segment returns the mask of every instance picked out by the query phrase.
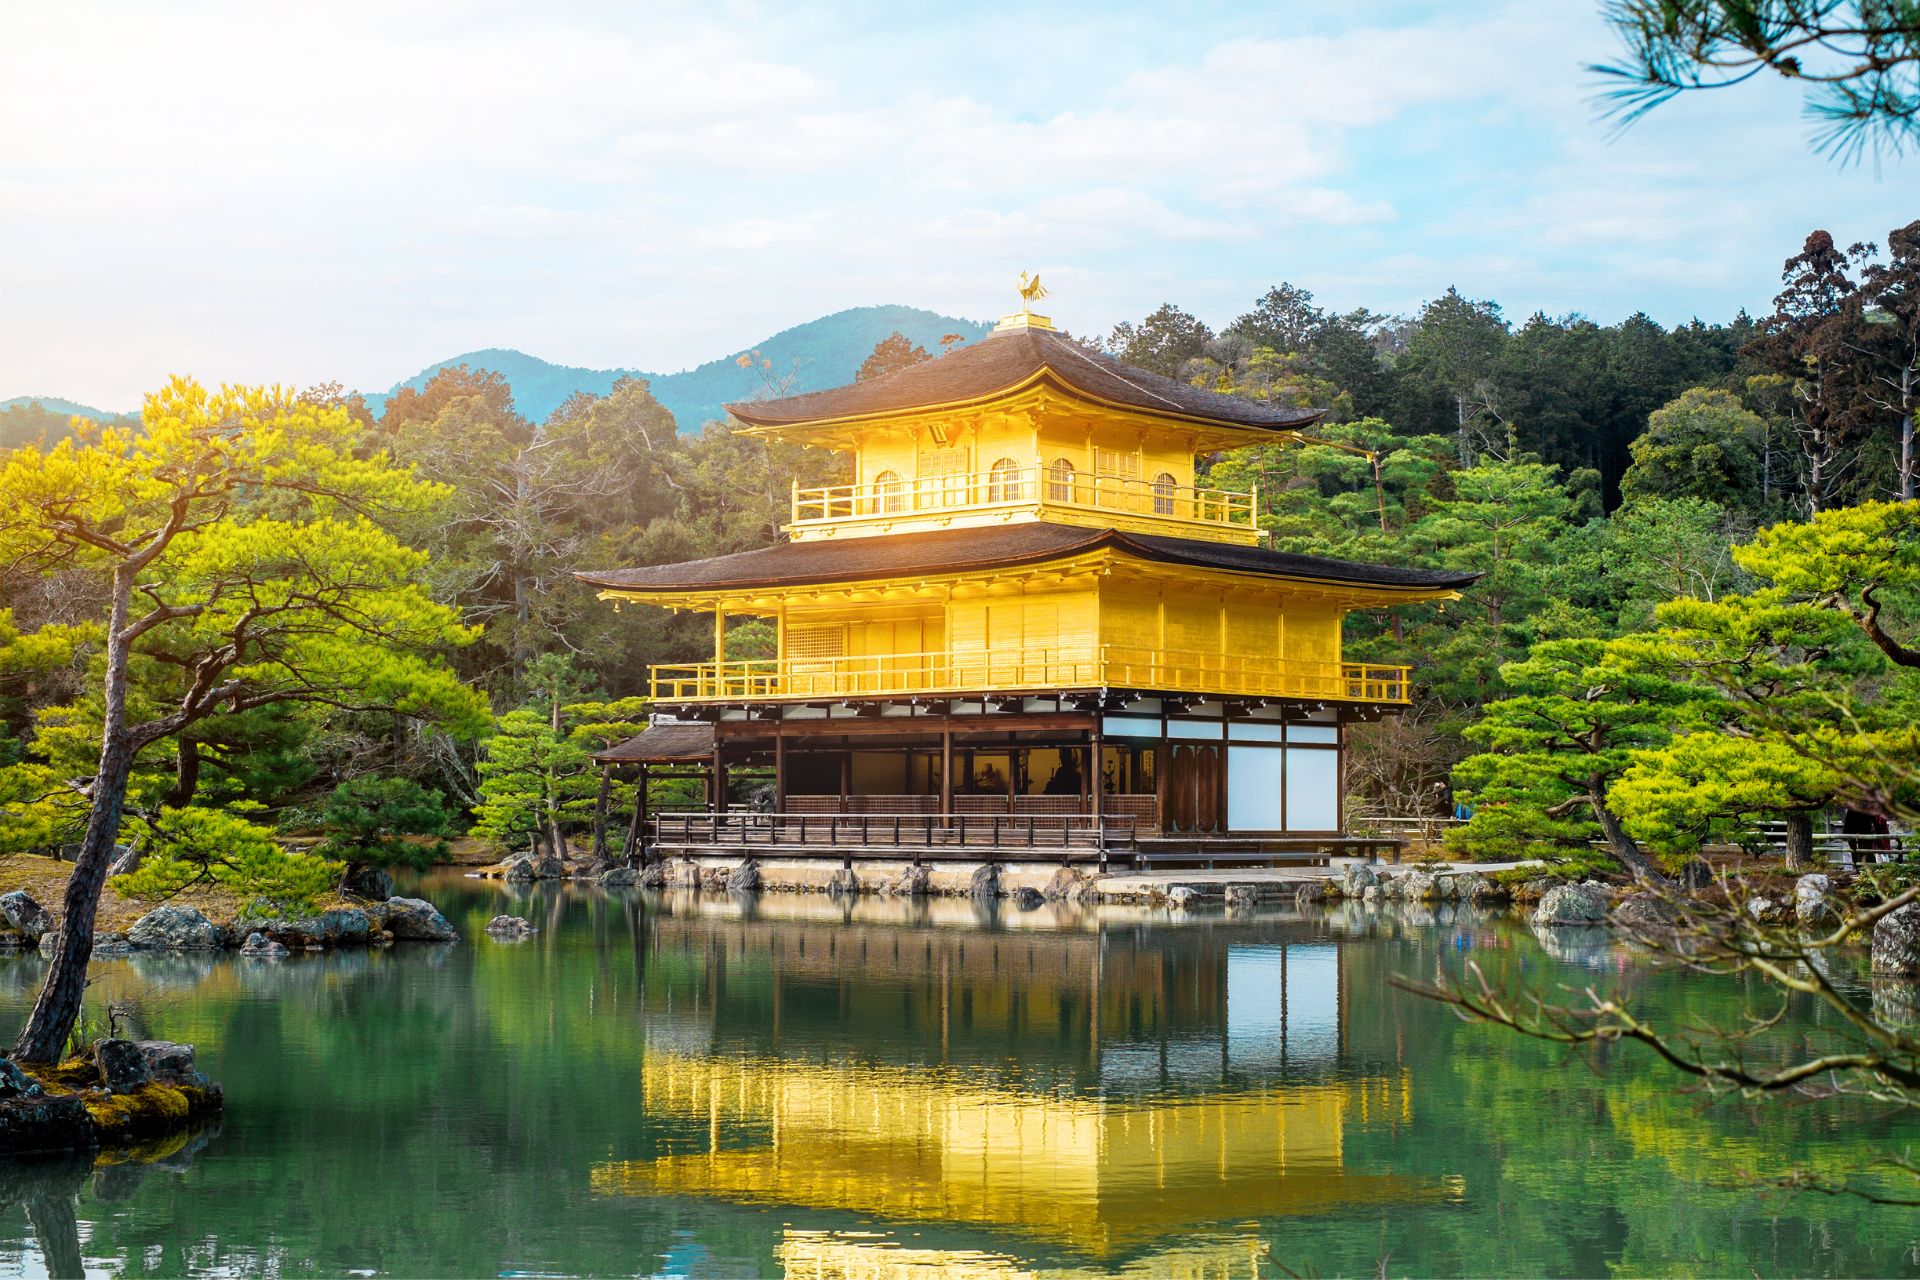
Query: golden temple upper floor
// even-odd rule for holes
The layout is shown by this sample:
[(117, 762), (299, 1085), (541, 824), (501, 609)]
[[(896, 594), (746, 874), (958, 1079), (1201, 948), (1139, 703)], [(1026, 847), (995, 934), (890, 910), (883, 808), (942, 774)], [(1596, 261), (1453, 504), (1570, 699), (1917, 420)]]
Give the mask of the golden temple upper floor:
[(1212, 392), (1121, 363), (1068, 339), (1038, 317), (1016, 318), (979, 343), (870, 381), (774, 400), (728, 405), (745, 432), (851, 452), (855, 477), (849, 484), (794, 490), (789, 534), (796, 540), (860, 536), (1038, 521), (1249, 544), (1258, 541), (1257, 495), (1199, 486), (1195, 455), (1279, 440), (1318, 420), (1322, 411), (1265, 405)]
[[(655, 696), (667, 701), (860, 697), (990, 690), (1120, 687), (1367, 703), (1405, 703), (1409, 696), (1405, 669), (1359, 667), (1342, 661), (1341, 619), (1348, 610), (1451, 597), (1476, 575), (1344, 562), (1209, 541), (1029, 522), (1002, 527), (924, 532), (840, 541), (804, 540), (706, 560), (578, 575), (610, 599), (714, 612), (714, 662), (689, 671), (656, 669)], [(726, 620), (751, 616), (773, 621), (779, 647), (771, 660), (733, 661), (726, 651)]]

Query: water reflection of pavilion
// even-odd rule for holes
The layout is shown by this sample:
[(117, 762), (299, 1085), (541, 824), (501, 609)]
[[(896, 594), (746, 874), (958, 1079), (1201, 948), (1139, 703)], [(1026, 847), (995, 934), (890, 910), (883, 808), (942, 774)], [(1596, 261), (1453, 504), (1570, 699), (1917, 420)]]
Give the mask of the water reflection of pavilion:
[[(1303, 923), (1172, 927), (1143, 920), (1094, 926), (1088, 917), (1018, 918), (1016, 928), (984, 932), (964, 904), (878, 905), (852, 923), (796, 904), (780, 918), (729, 919), (689, 912), (653, 923), (643, 1105), (678, 1135), (665, 1156), (599, 1165), (593, 1185), (604, 1194), (707, 1196), (744, 1204), (796, 1206), (894, 1222), (1001, 1231), (1090, 1259), (1187, 1247), (1244, 1276), (1252, 1238), (1242, 1229), (1203, 1245), (1185, 1238), (1214, 1224), (1319, 1212), (1344, 1203), (1427, 1197), (1439, 1189), (1345, 1167), (1345, 1127), (1356, 1120), (1404, 1123), (1412, 1108), (1404, 1075), (1343, 1072), (1342, 945), (1319, 927)], [(841, 1233), (800, 1233), (784, 1246), (826, 1275), (908, 1267), (897, 1247)]]

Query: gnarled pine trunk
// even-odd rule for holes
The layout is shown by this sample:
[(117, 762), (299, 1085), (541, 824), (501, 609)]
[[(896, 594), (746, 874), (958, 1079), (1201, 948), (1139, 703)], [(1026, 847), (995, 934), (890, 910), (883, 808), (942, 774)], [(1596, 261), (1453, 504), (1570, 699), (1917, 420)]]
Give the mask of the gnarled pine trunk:
[(1808, 811), (1789, 811), (1785, 816), (1784, 866), (1786, 870), (1795, 871), (1807, 870), (1811, 865), (1813, 858), (1813, 843), (1812, 816)]
[(1605, 781), (1598, 774), (1589, 779), (1588, 792), (1594, 813), (1613, 855), (1639, 883), (1650, 885), (1664, 885), (1668, 883), (1667, 878), (1624, 830), (1616, 816), (1612, 814), (1605, 802)]
[(115, 572), (105, 665), (102, 749), (91, 791), (91, 807), (86, 831), (65, 891), (57, 947), (39, 995), (11, 1056), (28, 1064), (57, 1062), (80, 1016), (99, 900), (114, 856), (135, 748), (125, 721), (127, 670), (130, 641), (126, 634), (134, 572), (127, 567)]

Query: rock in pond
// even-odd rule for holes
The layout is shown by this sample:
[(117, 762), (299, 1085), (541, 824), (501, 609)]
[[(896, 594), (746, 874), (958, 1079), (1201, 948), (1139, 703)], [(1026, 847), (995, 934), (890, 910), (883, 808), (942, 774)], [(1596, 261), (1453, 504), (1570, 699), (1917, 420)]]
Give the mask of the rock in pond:
[(1871, 971), (1877, 977), (1920, 979), (1920, 902), (1912, 902), (1881, 918), (1874, 926), (1871, 947)]
[(110, 1093), (127, 1094), (153, 1081), (153, 1073), (146, 1057), (135, 1043), (127, 1040), (110, 1038), (96, 1041), (93, 1047), (93, 1057), (99, 1071), (101, 1081)]
[(857, 897), (861, 891), (861, 885), (854, 871), (848, 867), (843, 867), (835, 871), (825, 887), (825, 891), (830, 897)]
[(512, 883), (531, 883), (534, 878), (534, 861), (529, 855), (521, 854), (508, 859), (505, 863), (502, 875), (505, 880)]
[(923, 865), (910, 865), (902, 870), (897, 877), (887, 884), (885, 891), (888, 895), (914, 898), (926, 898), (931, 892), (931, 869)]
[(524, 940), (536, 932), (536, 927), (523, 917), (501, 914), (492, 918), (485, 927), (485, 931), (492, 936), (505, 940)]
[(728, 872), (724, 888), (729, 892), (755, 892), (761, 887), (761, 876), (758, 866), (751, 858), (743, 860)]
[(197, 1070), (195, 1048), (190, 1044), (160, 1040), (146, 1040), (133, 1042), (145, 1061), (152, 1079), (164, 1083), (205, 1087), (209, 1084), (206, 1076)]
[[(129, 955), (133, 949), (126, 936), (118, 933), (95, 934), (92, 947), (92, 957)], [(43, 935), (38, 950), (43, 957), (51, 959), (61, 940), (60, 930)]]
[(394, 897), (386, 902), (385, 928), (398, 940), (458, 941), (458, 934), (440, 912), (430, 903), (421, 899)]
[(1342, 896), (1355, 899), (1362, 898), (1367, 888), (1376, 886), (1379, 882), (1379, 876), (1372, 866), (1364, 863), (1350, 863), (1343, 869), (1340, 882)]
[(1435, 900), (1436, 895), (1436, 876), (1423, 870), (1416, 869), (1407, 872), (1398, 879), (1399, 892), (1395, 896), (1410, 902), (1423, 902)]
[(1030, 911), (1043, 906), (1046, 900), (1040, 891), (1030, 886), (1022, 886), (1012, 894), (1012, 899), (1017, 908), (1024, 911)]
[(43, 1093), (43, 1087), (9, 1058), (0, 1058), (0, 1098), (23, 1097), (37, 1097)]
[(1533, 924), (1541, 926), (1573, 926), (1599, 924), (1607, 918), (1609, 900), (1599, 885), (1582, 883), (1556, 885), (1545, 892), (1531, 918)]
[[(234, 923), (234, 936), (249, 937), (256, 932), (261, 932), (290, 947), (307, 949), (365, 945), (377, 930), (369, 911), (358, 908), (332, 908), (316, 915), (279, 920), (245, 916)], [(373, 911), (384, 911), (384, 904), (374, 904)]]
[(670, 869), (665, 861), (654, 861), (641, 869), (636, 883), (640, 888), (658, 889), (667, 886), (670, 874)]
[(990, 901), (998, 898), (1001, 894), (999, 867), (995, 864), (986, 864), (976, 869), (970, 878), (967, 895), (971, 899), (978, 901)]
[(0, 916), (4, 916), (6, 923), (19, 932), (29, 943), (37, 945), (41, 938), (53, 930), (54, 924), (52, 915), (24, 890), (14, 890), (0, 896)]
[(1258, 891), (1256, 886), (1249, 884), (1232, 884), (1225, 889), (1225, 902), (1229, 908), (1250, 908), (1258, 902)]
[(1458, 872), (1448, 876), (1450, 897), (1462, 901), (1473, 903), (1485, 903), (1502, 899), (1509, 895), (1500, 885), (1485, 874), (1477, 872)]
[(197, 909), (179, 904), (169, 903), (156, 908), (140, 918), (128, 931), (127, 940), (133, 947), (160, 949), (215, 949), (224, 947), (226, 940), (223, 930)]
[(1610, 918), (1614, 924), (1630, 931), (1658, 930), (1671, 926), (1678, 918), (1678, 911), (1672, 902), (1656, 893), (1641, 892), (1626, 897), (1612, 908)]
[(599, 875), (597, 882), (602, 888), (634, 888), (639, 881), (641, 873), (633, 867), (617, 865), (609, 868)]
[(1810, 873), (1799, 878), (1795, 885), (1794, 907), (1796, 920), (1804, 927), (1816, 929), (1827, 929), (1839, 924), (1841, 914), (1830, 895), (1832, 886), (1830, 877), (1821, 873)]
[(1045, 900), (1055, 902), (1069, 901), (1074, 898), (1085, 878), (1080, 872), (1070, 867), (1060, 867), (1053, 875), (1041, 893)]
[(1755, 923), (1767, 925), (1784, 923), (1789, 917), (1789, 909), (1785, 903), (1762, 896), (1757, 896), (1747, 900), (1744, 906), (1746, 915)]
[(1167, 892), (1166, 896), (1168, 904), (1171, 908), (1178, 910), (1190, 909), (1198, 904), (1201, 895), (1199, 889), (1186, 885), (1176, 885)]
[(239, 951), (242, 956), (261, 958), (280, 958), (289, 955), (289, 948), (258, 930), (248, 933)]

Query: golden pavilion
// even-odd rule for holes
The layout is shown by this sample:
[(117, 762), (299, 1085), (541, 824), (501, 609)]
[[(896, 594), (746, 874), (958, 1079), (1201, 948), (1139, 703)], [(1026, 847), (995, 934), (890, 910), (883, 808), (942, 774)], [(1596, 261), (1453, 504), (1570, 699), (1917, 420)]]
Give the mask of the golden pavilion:
[[(661, 723), (600, 759), (704, 777), (706, 813), (635, 815), (635, 834), (651, 848), (702, 854), (752, 844), (853, 853), (976, 856), (983, 849), (1105, 862), (1110, 849), (1143, 858), (1326, 853), (1343, 838), (1346, 727), (1410, 702), (1408, 668), (1344, 661), (1341, 621), (1350, 612), (1453, 597), (1474, 575), (1293, 555), (1263, 548), (1256, 495), (1197, 485), (1198, 457), (1290, 438), (1322, 415), (1218, 394), (1117, 362), (1062, 335), (1046, 318), (1023, 310), (976, 344), (881, 377), (828, 390), (727, 406), (746, 434), (851, 453), (852, 483), (793, 490), (787, 542), (733, 556), (581, 574), (606, 599), (712, 614), (712, 661), (652, 668), (651, 691)], [(776, 656), (738, 661), (727, 656), (728, 623), (752, 617), (773, 624)], [(744, 803), (747, 778), (763, 778), (758, 805)]]

